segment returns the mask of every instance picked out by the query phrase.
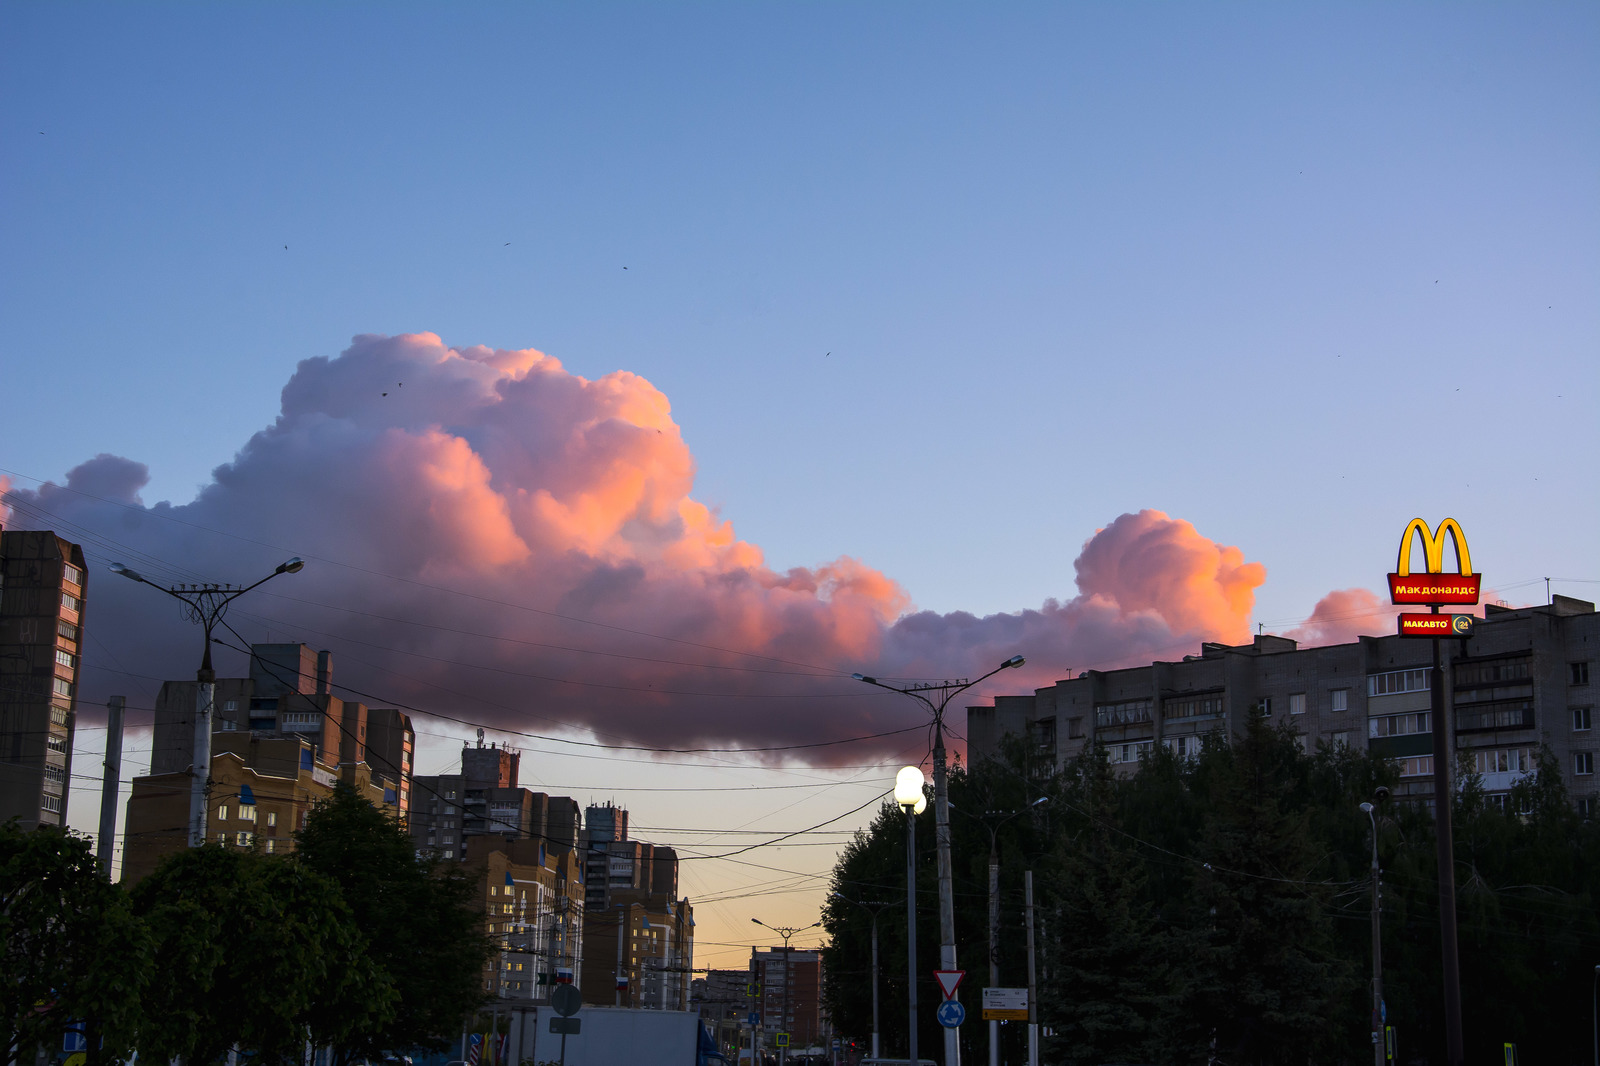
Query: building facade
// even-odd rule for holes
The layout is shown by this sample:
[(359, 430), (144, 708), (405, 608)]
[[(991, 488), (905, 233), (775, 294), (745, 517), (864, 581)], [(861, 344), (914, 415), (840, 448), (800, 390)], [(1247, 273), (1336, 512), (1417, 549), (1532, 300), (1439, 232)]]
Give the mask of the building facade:
[(0, 531), (0, 824), (15, 817), (22, 828), (66, 825), (87, 585), (82, 548), (47, 531)]
[(526, 1005), (548, 1003), (550, 991), (559, 983), (572, 983), (583, 967), (583, 889), (580, 864), (574, 849), (551, 849), (539, 840), (477, 835), (468, 841), (465, 863), (478, 871), (481, 899), (487, 932), (501, 947), (491, 959), (485, 978), (485, 993), (492, 997)]
[(759, 1039), (762, 1047), (774, 1049), (777, 1033), (789, 1033), (789, 1046), (796, 1051), (826, 1044), (827, 1038), (822, 1011), (822, 970), (820, 953), (813, 950), (779, 948), (752, 950), (751, 972), (757, 977), (759, 1024)]
[[(410, 762), (415, 736), (408, 716), (394, 709), (370, 711), (365, 705), (331, 695), (332, 657), (301, 644), (252, 645), (249, 676), (215, 680), (208, 792), (207, 840), (234, 846), (260, 846), (267, 852), (288, 851), (313, 804), (329, 797), (341, 781), (397, 819), (403, 819), (411, 790)], [(164, 856), (186, 845), (198, 681), (166, 681), (156, 699), (150, 774), (134, 778), (125, 816), (123, 879), (130, 884), (151, 872)]]
[[(1181, 755), (1195, 754), (1210, 736), (1222, 742), (1243, 731), (1247, 714), (1289, 723), (1310, 753), (1320, 744), (1362, 747), (1395, 761), (1400, 774), (1400, 795), (1431, 803), (1433, 771), (1430, 672), (1432, 649), (1429, 639), (1366, 636), (1353, 643), (1301, 650), (1293, 640), (1263, 634), (1247, 645), (1202, 644), (1200, 654), (1132, 669), (1087, 672), (1026, 695), (997, 697), (994, 707), (968, 707), (969, 756), (976, 759), (998, 753), (1007, 734), (1029, 738), (1028, 750), (1043, 761), (1061, 766), (1092, 744), (1104, 748), (1113, 766), (1129, 771), (1158, 743)], [(1443, 640), (1446, 723), (1458, 764), (1478, 776), (1491, 803), (1506, 804), (1513, 784), (1534, 770), (1541, 745), (1554, 754), (1573, 802), (1586, 817), (1597, 813), (1594, 676), (1600, 668), (1600, 617), (1590, 602), (1555, 595), (1547, 606), (1514, 609), (1490, 604), (1468, 638)]]
[(518, 785), (520, 753), (495, 745), (483, 746), (481, 736), (477, 746), (463, 745), (461, 774), (414, 777), (409, 826), (417, 850), (440, 858), (465, 861), (470, 839), (487, 835), (508, 840), (532, 840), (546, 845), (551, 850), (576, 851), (583, 822), (579, 804), (570, 798), (533, 791)]

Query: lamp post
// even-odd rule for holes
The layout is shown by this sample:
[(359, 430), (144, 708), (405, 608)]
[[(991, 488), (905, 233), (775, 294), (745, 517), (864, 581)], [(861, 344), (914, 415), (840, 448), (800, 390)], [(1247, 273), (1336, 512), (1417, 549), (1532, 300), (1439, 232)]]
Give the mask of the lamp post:
[[(1009, 812), (989, 811), (984, 815), (986, 819), (1001, 815), (998, 821), (991, 823), (985, 819), (984, 824), (988, 830), (991, 840), (989, 868), (989, 944), (989, 987), (999, 987), (998, 959), (999, 867), (997, 844), (998, 830), (1013, 818), (1046, 802), (1049, 797), (1040, 797), (1021, 809)], [(992, 1019), (988, 1021), (989, 1061), (990, 1066), (999, 1066), (999, 1020)]]
[(197, 673), (197, 693), (190, 804), (188, 847), (198, 847), (205, 842), (207, 826), (207, 790), (210, 774), (211, 724), (215, 678), (211, 657), (212, 632), (234, 600), (279, 575), (297, 573), (305, 566), (302, 559), (294, 557), (281, 564), (270, 574), (245, 587), (212, 583), (167, 586), (156, 584), (121, 563), (110, 564), (111, 571), (131, 580), (148, 585), (173, 597), (181, 602), (190, 621), (200, 624), (204, 631), (204, 645), (201, 663)]
[(892, 904), (887, 902), (854, 900), (840, 892), (833, 892), (834, 897), (867, 910), (871, 916), (871, 983), (872, 1019), (871, 1058), (876, 1059), (880, 1057), (879, 993), (879, 965), (878, 916), (882, 909)]
[[(820, 921), (804, 927), (774, 927), (756, 918), (751, 918), (752, 922), (779, 934), (783, 941), (783, 952), (784, 990), (780, 1033), (790, 1034), (788, 1014), (791, 976), (789, 964), (789, 943), (792, 937), (799, 932), (815, 928), (821, 925)], [(787, 1045), (779, 1046), (779, 1066), (784, 1066), (786, 1059)]]
[[(912, 685), (903, 687), (887, 684), (873, 677), (855, 673), (853, 679), (918, 699), (933, 713), (935, 729), (934, 760), (935, 814), (941, 945), (941, 970), (957, 970), (954, 930), (946, 758), (943, 731), (943, 714), (948, 703), (957, 695), (1005, 669), (1020, 667), (1026, 662), (1020, 654), (1005, 661), (987, 673), (973, 680), (959, 679)], [(945, 1030), (945, 1066), (960, 1066), (959, 1035), (953, 1027)]]
[(1374, 1066), (1384, 1066), (1386, 1055), (1384, 1036), (1380, 916), (1380, 871), (1377, 848), (1377, 834), (1374, 803), (1362, 802), (1359, 808), (1368, 815), (1371, 828), (1371, 923), (1372, 945), (1372, 1034)]
[(905, 812), (907, 829), (907, 934), (908, 998), (908, 1060), (912, 1066), (918, 1066), (916, 922), (915, 863), (915, 817), (926, 809), (923, 773), (919, 767), (905, 766), (897, 774), (894, 792), (895, 803)]

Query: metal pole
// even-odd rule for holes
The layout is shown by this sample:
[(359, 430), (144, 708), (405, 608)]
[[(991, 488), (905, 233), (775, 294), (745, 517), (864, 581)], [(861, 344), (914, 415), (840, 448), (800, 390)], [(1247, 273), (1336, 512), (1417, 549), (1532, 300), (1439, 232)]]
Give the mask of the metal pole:
[(1037, 1001), (1034, 932), (1034, 907), (1032, 870), (1024, 871), (1027, 964), (1028, 974), (1028, 1066), (1039, 1066), (1039, 1049), (1038, 1045), (1039, 1027)]
[(880, 1057), (879, 992), (878, 909), (872, 910), (871, 941), (872, 1007), (872, 1056), (875, 1060)]
[(912, 1066), (918, 1066), (917, 962), (915, 880), (915, 820), (911, 808), (906, 806), (907, 838), (907, 920), (909, 1049), (908, 1058)]
[[(989, 868), (989, 987), (999, 987), (998, 960), (999, 871), (997, 848), (998, 826), (990, 827), (991, 845)], [(999, 1066), (999, 1024), (997, 1019), (990, 1019), (988, 1023), (989, 1051), (989, 1066)]]
[[(952, 867), (950, 837), (946, 755), (941, 713), (935, 716), (934, 768), (936, 843), (941, 945), (940, 949), (941, 969), (952, 972), (958, 968), (954, 936)], [(945, 1066), (960, 1066), (959, 1032), (953, 1027), (944, 1027)]]
[(623, 957), (624, 911), (619, 907), (618, 914), (617, 943), (617, 953), (614, 1005), (620, 1007), (623, 975)]
[(97, 849), (97, 856), (103, 876), (110, 881), (113, 857), (122, 746), (125, 697), (113, 694), (108, 701), (107, 731)]
[(1372, 849), (1371, 862), (1371, 924), (1372, 946), (1372, 1036), (1374, 1056), (1374, 1066), (1385, 1066), (1386, 1052), (1384, 1033), (1381, 946), (1380, 874), (1374, 806), (1369, 803), (1362, 803), (1362, 808), (1370, 816)]
[(1600, 965), (1596, 965), (1595, 971), (1593, 995), (1594, 1005), (1594, 1038), (1595, 1066), (1600, 1066)]
[(214, 702), (214, 672), (210, 667), (208, 630), (206, 656), (202, 667), (197, 673), (197, 693), (191, 776), (189, 823), (189, 847), (200, 847), (206, 842), (208, 807), (208, 790), (210, 775), (211, 722)]
[[(1434, 788), (1442, 963), (1444, 987), (1446, 1066), (1462, 1066), (1464, 1059), (1461, 994), (1459, 968), (1452, 820), (1452, 744), (1446, 725), (1443, 671), (1441, 665), (1441, 639), (1434, 637), (1431, 682), (1432, 735), (1434, 759)], [(1432, 613), (1440, 613), (1436, 604)]]

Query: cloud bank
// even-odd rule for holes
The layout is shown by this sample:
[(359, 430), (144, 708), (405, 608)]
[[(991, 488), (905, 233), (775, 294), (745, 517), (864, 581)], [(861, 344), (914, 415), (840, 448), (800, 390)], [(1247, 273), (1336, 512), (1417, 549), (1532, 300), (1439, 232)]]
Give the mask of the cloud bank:
[[(308, 559), (303, 574), (280, 578), (238, 603), (229, 618), (247, 641), (296, 641), (334, 650), (335, 685), (375, 706), (398, 703), (495, 726), (539, 732), (585, 729), (612, 741), (671, 747), (796, 745), (895, 729), (921, 720), (911, 702), (849, 681), (852, 670), (890, 677), (977, 675), (1017, 652), (1030, 660), (981, 691), (1022, 691), (1090, 666), (1101, 668), (1175, 657), (1203, 640), (1248, 641), (1252, 600), (1265, 569), (1155, 509), (1120, 516), (1087, 540), (1076, 562), (1077, 595), (1032, 609), (984, 617), (912, 611), (909, 593), (882, 571), (845, 555), (812, 567), (776, 570), (718, 514), (692, 497), (694, 462), (661, 391), (625, 370), (587, 381), (539, 351), (453, 347), (429, 333), (358, 337), (339, 357), (305, 359), (282, 391), (281, 415), (247, 442), (190, 504), (144, 503), (145, 465), (103, 454), (73, 469), (63, 484), (11, 491), (8, 525), (53, 529), (83, 544), (92, 562), (84, 703), (193, 672), (200, 635), (159, 592), (108, 575), (103, 564), (119, 560), (159, 582), (253, 581), (292, 553)], [(861, 747), (811, 750), (811, 761), (860, 761)], [(243, 673), (242, 656), (219, 650), (218, 671)]]

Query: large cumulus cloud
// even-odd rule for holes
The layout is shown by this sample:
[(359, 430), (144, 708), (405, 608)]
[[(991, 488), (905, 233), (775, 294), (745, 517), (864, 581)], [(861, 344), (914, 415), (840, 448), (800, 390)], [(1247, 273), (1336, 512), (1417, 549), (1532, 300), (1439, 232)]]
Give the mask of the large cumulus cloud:
[[(1087, 540), (1077, 561), (1077, 595), (1011, 615), (912, 613), (908, 592), (883, 572), (846, 555), (812, 567), (777, 571), (719, 515), (692, 497), (694, 462), (661, 391), (625, 370), (587, 381), (540, 351), (450, 347), (434, 334), (358, 337), (339, 357), (305, 359), (283, 390), (279, 419), (253, 435), (190, 504), (143, 503), (144, 465), (105, 454), (79, 465), (62, 484), (9, 492), (11, 525), (48, 527), (83, 543), (93, 563), (86, 699), (193, 670), (199, 636), (156, 592), (108, 576), (99, 564), (122, 560), (157, 581), (251, 581), (291, 552), (309, 559), (303, 575), (278, 579), (238, 605), (233, 620), (248, 640), (299, 640), (335, 651), (335, 681), (377, 696), (481, 722), (543, 731), (582, 726), (610, 739), (649, 744), (784, 745), (892, 729), (918, 720), (912, 706), (848, 681), (851, 670), (894, 676), (977, 674), (1018, 651), (1030, 659), (1024, 673), (1002, 675), (987, 691), (1017, 691), (1087, 666), (1129, 665), (1179, 653), (1200, 640), (1248, 640), (1250, 607), (1265, 570), (1159, 510), (1121, 516)], [(218, 669), (243, 668), (237, 656), (221, 654)]]

